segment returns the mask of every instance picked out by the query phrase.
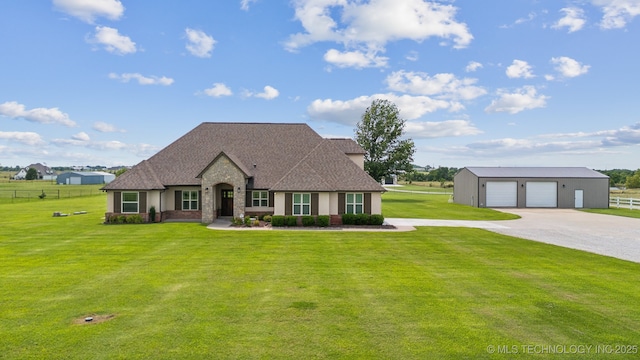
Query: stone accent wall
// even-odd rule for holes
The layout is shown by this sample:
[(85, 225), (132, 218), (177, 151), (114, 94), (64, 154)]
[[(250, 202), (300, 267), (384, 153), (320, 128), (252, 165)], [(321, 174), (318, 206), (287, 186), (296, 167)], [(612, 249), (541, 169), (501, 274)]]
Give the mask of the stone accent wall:
[[(217, 190), (216, 185), (224, 183), (232, 186), (234, 190), (234, 217), (239, 217), (245, 213), (245, 199), (246, 195), (245, 176), (241, 170), (226, 156), (222, 155), (216, 159), (202, 175), (202, 223), (208, 224), (214, 221), (217, 215), (215, 211), (214, 195)], [(208, 187), (210, 191), (203, 191)], [(240, 187), (240, 191), (236, 190)]]
[(163, 211), (161, 217), (162, 221), (170, 220), (174, 219), (187, 220), (200, 220), (202, 217), (202, 211), (190, 211), (174, 210), (169, 211)]

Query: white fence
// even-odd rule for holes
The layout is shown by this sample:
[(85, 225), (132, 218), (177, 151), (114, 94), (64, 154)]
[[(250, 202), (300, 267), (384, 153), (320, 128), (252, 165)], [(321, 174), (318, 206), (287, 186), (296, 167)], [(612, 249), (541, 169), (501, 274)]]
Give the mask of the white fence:
[(640, 210), (640, 199), (628, 198), (614, 197), (610, 197), (610, 207), (622, 208), (635, 209)]

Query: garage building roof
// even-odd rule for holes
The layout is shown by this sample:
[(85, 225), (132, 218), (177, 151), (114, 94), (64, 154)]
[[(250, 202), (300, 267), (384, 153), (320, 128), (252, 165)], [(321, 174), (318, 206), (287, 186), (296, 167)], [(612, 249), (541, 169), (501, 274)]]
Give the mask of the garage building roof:
[(504, 178), (515, 178), (519, 177), (524, 178), (609, 178), (606, 175), (585, 167), (467, 167), (468, 170), (479, 177)]

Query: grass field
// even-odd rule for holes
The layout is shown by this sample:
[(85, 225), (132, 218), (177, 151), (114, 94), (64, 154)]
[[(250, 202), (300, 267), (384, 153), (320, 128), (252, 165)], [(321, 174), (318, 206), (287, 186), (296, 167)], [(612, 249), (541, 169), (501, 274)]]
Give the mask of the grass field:
[(38, 180), (36, 181), (16, 180), (10, 181), (0, 181), (0, 204), (7, 203), (36, 202), (41, 200), (40, 196), (43, 192), (46, 195), (44, 199), (58, 199), (97, 195), (101, 193), (100, 188), (105, 185), (59, 185), (51, 181), (46, 181)]
[[(544, 345), (570, 352), (592, 346), (587, 354), (559, 354), (555, 358), (636, 358), (640, 339), (640, 264), (504, 236), (478, 229), (422, 228), (414, 232), (251, 231), (214, 231), (195, 223), (171, 223), (140, 225), (101, 225), (106, 196), (89, 197), (0, 205), (0, 358), (94, 359), (129, 358), (177, 359), (206, 358), (265, 358), (424, 359), (541, 358), (554, 357), (539, 353)], [(88, 214), (57, 218), (50, 216), (55, 211), (70, 213), (82, 210)], [(603, 352), (626, 351), (636, 354), (596, 354), (596, 345)], [(87, 324), (82, 320), (88, 316), (108, 321)]]

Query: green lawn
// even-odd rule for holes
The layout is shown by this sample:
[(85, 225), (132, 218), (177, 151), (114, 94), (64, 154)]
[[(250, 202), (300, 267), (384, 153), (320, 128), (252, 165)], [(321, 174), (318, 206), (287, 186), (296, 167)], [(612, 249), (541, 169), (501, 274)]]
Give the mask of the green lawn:
[[(177, 359), (184, 358), (240, 358), (449, 359), (514, 358), (514, 354), (488, 354), (489, 346), (527, 351), (527, 346), (556, 346), (589, 345), (612, 345), (640, 346), (640, 264), (508, 237), (477, 229), (423, 228), (412, 232), (250, 231), (214, 231), (195, 223), (172, 223), (141, 225), (101, 225), (106, 196), (0, 205), (0, 358), (96, 359), (127, 358)], [(87, 316), (114, 315), (108, 322), (90, 324), (74, 323)], [(560, 354), (556, 358), (603, 358), (602, 354)], [(55, 211), (70, 213), (82, 210), (89, 214), (55, 218), (50, 215)], [(530, 353), (516, 358), (545, 358), (550, 356)], [(633, 355), (609, 355), (604, 358), (637, 358)]]
[(606, 209), (585, 209), (581, 211), (584, 211), (594, 213), (605, 214), (609, 215), (622, 216), (636, 218), (640, 218), (640, 210), (636, 209), (633, 210), (621, 208), (612, 208)]
[(103, 184), (97, 185), (59, 185), (51, 181), (46, 181), (38, 180), (36, 181), (16, 180), (10, 181), (0, 181), (0, 204), (7, 203), (36, 202), (41, 200), (39, 196), (45, 192), (45, 199), (59, 199), (76, 197), (97, 195), (101, 193), (100, 188), (104, 186)]
[(450, 202), (450, 195), (444, 194), (434, 194), (415, 192), (411, 193), (394, 191), (388, 191), (382, 195), (383, 202), (382, 207), (382, 212), (385, 217), (392, 218), (414, 218), (437, 219), (464, 220), (507, 220), (520, 218), (519, 216), (502, 212), (487, 208), (478, 208), (454, 203)]

